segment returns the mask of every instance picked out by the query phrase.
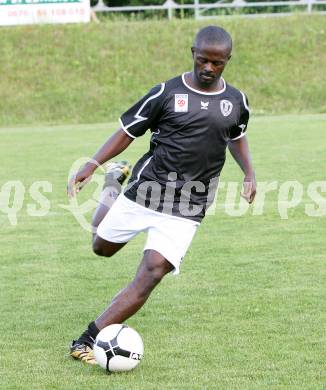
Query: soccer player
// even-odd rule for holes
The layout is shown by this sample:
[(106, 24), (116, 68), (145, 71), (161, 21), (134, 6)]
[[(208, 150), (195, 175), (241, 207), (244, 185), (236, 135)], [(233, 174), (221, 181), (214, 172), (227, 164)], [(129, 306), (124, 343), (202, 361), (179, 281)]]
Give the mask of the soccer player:
[(139, 232), (147, 232), (143, 258), (132, 282), (115, 296), (111, 303), (97, 319), (93, 321), (78, 339), (73, 341), (70, 351), (71, 356), (91, 364), (95, 363), (92, 351), (94, 340), (101, 329), (113, 323), (123, 323), (143, 306), (153, 290), (166, 274), (171, 272), (178, 273), (180, 264), (209, 205), (213, 200), (219, 176), (225, 161), (227, 147), (244, 173), (244, 189), (242, 195), (250, 204), (254, 199), (257, 188), (248, 146), (246, 131), (249, 118), (248, 100), (245, 94), (227, 83), (222, 77), (222, 73), (231, 57), (232, 43), (230, 35), (222, 28), (209, 25), (198, 32), (191, 50), (194, 63), (193, 70), (155, 86), (138, 102), (124, 113), (120, 119), (121, 126), (93, 157), (71, 180), (68, 187), (69, 196), (74, 196), (90, 178), (97, 167), (121, 153), (138, 137), (143, 135), (149, 128), (152, 133), (149, 150), (135, 165), (127, 187), (119, 196), (112, 183), (122, 183), (130, 169), (127, 163), (111, 163), (108, 170), (106, 184), (102, 194), (100, 207), (96, 210), (93, 220), (95, 231), (93, 238), (93, 250), (97, 255), (111, 257)]

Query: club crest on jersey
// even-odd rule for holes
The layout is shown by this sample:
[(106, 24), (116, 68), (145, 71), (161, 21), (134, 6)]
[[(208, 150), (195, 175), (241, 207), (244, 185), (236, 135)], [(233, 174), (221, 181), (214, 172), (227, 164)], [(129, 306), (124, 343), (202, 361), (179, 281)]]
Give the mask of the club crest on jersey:
[(226, 100), (221, 100), (220, 103), (220, 107), (222, 115), (225, 117), (229, 116), (231, 113), (233, 108), (233, 104), (230, 101)]
[(188, 94), (175, 94), (175, 107), (174, 111), (177, 112), (188, 112)]

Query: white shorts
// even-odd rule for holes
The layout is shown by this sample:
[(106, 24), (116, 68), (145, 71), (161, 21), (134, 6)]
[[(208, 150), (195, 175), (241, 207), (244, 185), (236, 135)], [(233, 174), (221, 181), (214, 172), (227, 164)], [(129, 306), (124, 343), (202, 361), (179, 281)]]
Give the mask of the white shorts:
[(180, 264), (194, 236), (199, 223), (186, 219), (161, 213), (144, 207), (128, 199), (121, 193), (107, 214), (98, 227), (97, 231), (97, 235), (107, 241), (118, 243), (123, 243), (127, 242), (141, 232), (147, 232), (147, 239), (144, 250), (152, 249), (158, 252), (166, 258), (175, 267), (174, 274), (178, 274), (179, 270)]

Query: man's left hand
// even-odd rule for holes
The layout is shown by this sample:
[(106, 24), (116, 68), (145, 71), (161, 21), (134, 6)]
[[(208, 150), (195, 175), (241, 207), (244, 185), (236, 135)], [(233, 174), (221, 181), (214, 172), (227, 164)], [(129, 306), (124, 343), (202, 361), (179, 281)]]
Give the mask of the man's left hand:
[(253, 202), (256, 194), (256, 180), (254, 174), (249, 176), (250, 175), (245, 176), (243, 184), (243, 191), (241, 192), (241, 196), (250, 204)]

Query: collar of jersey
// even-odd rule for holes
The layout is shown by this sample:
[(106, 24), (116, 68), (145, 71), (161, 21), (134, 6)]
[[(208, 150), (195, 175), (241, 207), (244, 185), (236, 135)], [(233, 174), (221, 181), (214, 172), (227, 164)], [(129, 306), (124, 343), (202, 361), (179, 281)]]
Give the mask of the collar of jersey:
[(223, 77), (221, 77), (222, 80), (224, 85), (222, 89), (220, 91), (214, 92), (206, 92), (199, 90), (196, 89), (191, 87), (187, 84), (185, 78), (185, 74), (188, 72), (186, 72), (182, 74), (182, 79), (183, 83), (187, 88), (196, 93), (204, 95), (216, 95), (220, 94), (224, 92), (226, 88), (226, 83)]

